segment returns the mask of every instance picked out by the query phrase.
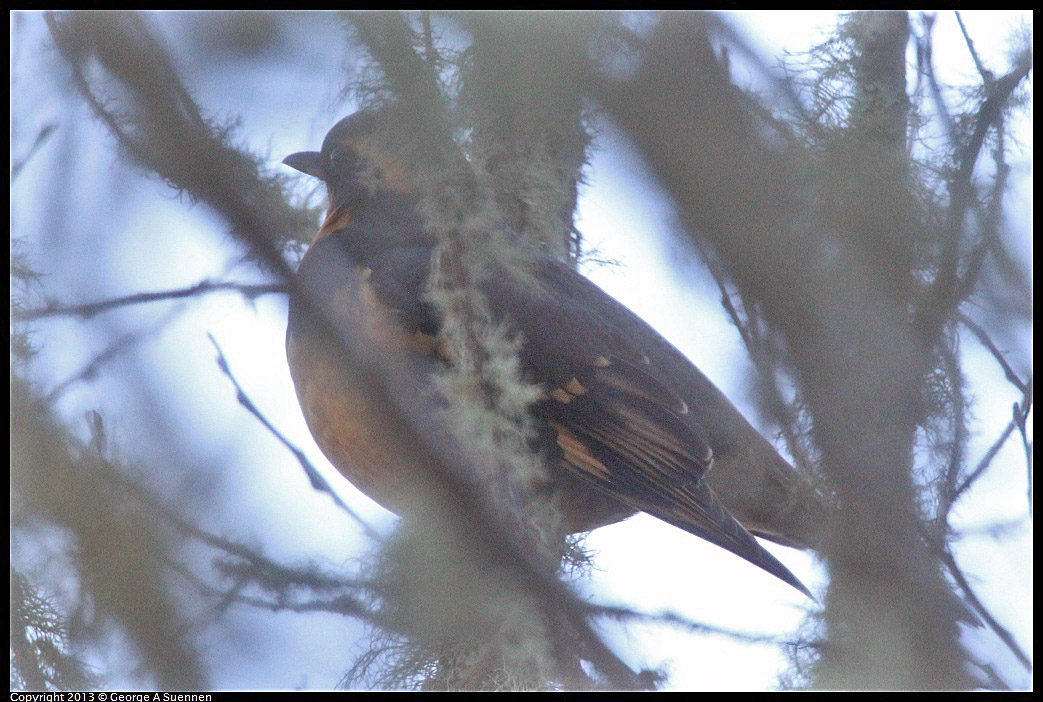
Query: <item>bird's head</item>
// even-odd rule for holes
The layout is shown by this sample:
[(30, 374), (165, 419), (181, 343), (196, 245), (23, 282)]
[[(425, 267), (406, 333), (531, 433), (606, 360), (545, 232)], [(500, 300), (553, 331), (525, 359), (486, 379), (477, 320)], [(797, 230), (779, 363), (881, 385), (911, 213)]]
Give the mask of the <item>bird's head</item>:
[(415, 187), (406, 170), (395, 158), (393, 145), (388, 144), (389, 132), (381, 121), (381, 113), (363, 110), (342, 119), (327, 133), (320, 151), (307, 151), (294, 153), (283, 159), (283, 163), (295, 169), (324, 181), (328, 188), (330, 217), (342, 209), (355, 210), (392, 193), (412, 192)]

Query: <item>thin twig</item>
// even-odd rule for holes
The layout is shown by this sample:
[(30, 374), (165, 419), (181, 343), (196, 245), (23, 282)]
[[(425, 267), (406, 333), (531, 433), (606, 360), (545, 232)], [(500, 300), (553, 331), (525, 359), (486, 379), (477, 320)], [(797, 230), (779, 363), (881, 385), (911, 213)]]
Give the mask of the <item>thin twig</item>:
[(958, 357), (959, 348), (948, 326), (945, 337), (953, 342), (939, 347), (941, 369), (947, 381), (945, 384), (952, 413), (947, 422), (951, 429), (951, 441), (945, 474), (944, 489), (939, 490), (940, 513), (938, 518), (947, 524), (949, 512), (959, 495), (957, 488), (959, 477), (965, 466), (968, 436), (965, 379)]
[(1015, 428), (1015, 423), (1012, 419), (1005, 428), (999, 437), (992, 445), (985, 454), (976, 467), (953, 492), (952, 496), (949, 502), (950, 505), (955, 504), (965, 491), (966, 492), (984, 473), (1003, 445)]
[(667, 611), (655, 614), (637, 611), (627, 607), (610, 605), (596, 605), (590, 605), (590, 612), (597, 616), (609, 618), (619, 621), (626, 620), (659, 623), (682, 628), (695, 632), (720, 635), (744, 642), (777, 645), (797, 645), (792, 641), (775, 635), (744, 632), (724, 628), (695, 621), (674, 612)]
[[(279, 179), (263, 173), (258, 159), (230, 145), (230, 130), (209, 124), (191, 98), (166, 53), (155, 43), (141, 18), (133, 13), (83, 13), (60, 14), (46, 13), (44, 17), (56, 45), (69, 67), (79, 92), (117, 140), (119, 146), (139, 164), (163, 178), (167, 183), (216, 209), (231, 226), (233, 235), (250, 246), (250, 254), (281, 278), (291, 279), (293, 272), (276, 244), (287, 239), (289, 233), (313, 226), (311, 214), (289, 208)], [(120, 115), (87, 78), (86, 70), (92, 57), (127, 90), (125, 101), (133, 105), (131, 116)]]
[(993, 73), (985, 67), (975, 48), (974, 43), (970, 37), (961, 15), (959, 11), (954, 11), (957, 22), (964, 37), (966, 45), (978, 71), (987, 84), (994, 79)]
[(1021, 379), (1007, 361), (1002, 352), (996, 345), (984, 329), (963, 312), (958, 312), (958, 320), (973, 333), (990, 352), (1002, 368), (1008, 381), (1024, 394), (1027, 389), (1027, 383)]
[[(320, 591), (364, 587), (368, 584), (363, 580), (326, 574), (315, 567), (297, 567), (285, 566), (267, 557), (250, 547), (238, 542), (210, 533), (165, 505), (138, 483), (117, 471), (108, 459), (100, 457), (105, 470), (101, 477), (112, 483), (115, 493), (128, 496), (140, 502), (143, 508), (162, 517), (176, 529), (208, 546), (246, 563), (251, 574), (266, 573), (262, 578), (255, 578), (262, 587), (272, 588), (275, 582), (283, 587), (292, 586), (304, 587)], [(235, 570), (230, 566), (224, 565), (226, 571)]]
[(90, 361), (77, 372), (56, 385), (45, 398), (45, 402), (49, 404), (53, 403), (73, 385), (79, 382), (93, 378), (103, 365), (134, 345), (158, 332), (180, 312), (180, 308), (173, 308), (152, 326), (145, 330), (139, 330), (122, 335), (111, 344), (93, 357)]
[(221, 598), (220, 610), (225, 609), (229, 604), (238, 603), (274, 612), (287, 611), (302, 613), (323, 612), (352, 617), (387, 627), (389, 622), (381, 621), (378, 613), (369, 609), (359, 600), (348, 595), (340, 595), (326, 599), (312, 599), (294, 603), (280, 597), (269, 599), (241, 594), (237, 589), (224, 591), (209, 584), (181, 563), (168, 563), (171, 570), (186, 579), (203, 595)]
[(1027, 382), (1022, 401), (1014, 404), (1013, 409), (1014, 421), (1018, 427), (1026, 457), (1027, 485), (1028, 510), (1031, 517), (1033, 509), (1033, 461), (1032, 442), (1028, 439), (1026, 424), (1032, 403), (1032, 394), (1033, 382), (1031, 376)]
[(935, 103), (935, 111), (940, 119), (950, 141), (955, 142), (956, 125), (948, 106), (945, 101), (941, 87), (934, 69), (933, 58), (933, 40), (931, 31), (934, 24), (933, 19), (923, 14), (925, 31), (921, 41), (921, 50), (922, 60), (921, 67), (928, 83), (932, 97)]
[(795, 415), (796, 411), (783, 397), (773, 371), (771, 356), (765, 352), (762, 342), (755, 336), (754, 329), (757, 321), (750, 317), (749, 307), (744, 302), (745, 318), (738, 310), (727, 287), (726, 274), (702, 241), (696, 236), (695, 244), (703, 260), (706, 264), (720, 292), (722, 305), (740, 336), (768, 394), (768, 403), (775, 421), (779, 426), (790, 454), (798, 467), (802, 469), (812, 465), (794, 429), (796, 425)]
[(66, 304), (50, 301), (43, 307), (13, 312), (12, 319), (16, 321), (31, 321), (43, 318), (75, 316), (88, 319), (98, 314), (122, 307), (151, 302), (185, 298), (217, 291), (236, 291), (251, 300), (263, 295), (288, 292), (288, 287), (282, 283), (250, 284), (204, 280), (194, 285), (179, 289), (151, 292), (145, 292), (88, 303)]
[(958, 293), (961, 283), (958, 270), (966, 210), (973, 205), (974, 194), (973, 173), (989, 130), (1002, 122), (1005, 106), (1016, 88), (1027, 76), (1032, 67), (1031, 61), (1023, 60), (1007, 74), (988, 85), (987, 95), (980, 108), (970, 137), (958, 154), (958, 169), (949, 186), (950, 203), (948, 208), (939, 269), (923, 305), (918, 311), (921, 332), (931, 343), (953, 307), (959, 303)]
[(30, 147), (25, 156), (13, 162), (11, 167), (10, 180), (14, 181), (18, 176), (24, 167), (38, 151), (49, 139), (57, 128), (57, 124), (53, 123), (49, 123), (41, 127), (33, 143)]
[(219, 368), (229, 378), (236, 390), (238, 402), (246, 409), (279, 441), (293, 454), (308, 478), (313, 489), (328, 494), (335, 503), (361, 526), (367, 535), (376, 540), (381, 540), (381, 535), (344, 502), (301, 450), (286, 438), (260, 411), (246, 393), (232, 372), (220, 346), (212, 334), (208, 332), (208, 337), (217, 351)]
[(1001, 521), (995, 521), (979, 526), (962, 528), (952, 533), (955, 538), (961, 539), (978, 536), (995, 540), (1003, 538), (1010, 534), (1022, 531), (1028, 526), (1028, 519), (1025, 515)]
[(439, 68), (440, 58), (435, 47), (434, 42), (430, 10), (423, 10), (421, 13), (421, 19), (423, 27), (423, 31), (425, 51), (425, 59), (431, 70), (437, 74)]
[(945, 547), (940, 554), (942, 561), (961, 589), (968, 601), (973, 607), (978, 615), (997, 635), (1027, 670), (1031, 670), (1032, 666), (1031, 661), (1015, 640), (1012, 634), (994, 618), (979, 599), (957, 563), (951, 551)]

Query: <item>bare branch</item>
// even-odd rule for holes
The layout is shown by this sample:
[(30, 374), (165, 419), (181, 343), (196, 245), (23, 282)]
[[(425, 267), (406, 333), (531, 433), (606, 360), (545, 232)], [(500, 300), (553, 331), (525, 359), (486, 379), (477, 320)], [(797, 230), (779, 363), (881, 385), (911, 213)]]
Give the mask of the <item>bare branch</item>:
[[(59, 15), (48, 13), (44, 16), (56, 45), (72, 71), (72, 77), (80, 93), (117, 140), (120, 147), (138, 163), (217, 210), (230, 223), (233, 235), (246, 244), (261, 263), (284, 279), (292, 278), (292, 271), (280, 253), (279, 245), (292, 239), (297, 232), (312, 229), (311, 213), (288, 207), (279, 177), (263, 174), (256, 159), (229, 145), (229, 128), (217, 128), (206, 121), (184, 87), (168, 56), (151, 36), (143, 21), (133, 13), (78, 12)], [(131, 116), (120, 116), (85, 75), (85, 66), (92, 57), (129, 92), (126, 101)]]
[(49, 139), (57, 128), (57, 124), (53, 123), (49, 123), (41, 127), (33, 143), (27, 152), (23, 157), (12, 161), (10, 176), (12, 182), (18, 177), (23, 168)]
[(1025, 394), (1028, 389), (1028, 383), (1022, 381), (1006, 359), (1002, 351), (998, 348), (984, 329), (963, 312), (959, 312), (957, 316), (960, 322), (969, 329), (990, 352), (1003, 370), (1008, 381)]
[(77, 383), (94, 378), (101, 367), (138, 343), (158, 333), (175, 317), (181, 312), (177, 309), (172, 309), (165, 314), (148, 329), (129, 332), (122, 335), (88, 361), (80, 370), (57, 384), (48, 394), (45, 400), (47, 404), (51, 404), (67, 391), (69, 387)]
[(1027, 487), (1028, 509), (1031, 516), (1033, 508), (1033, 459), (1032, 442), (1028, 439), (1026, 423), (1032, 405), (1033, 395), (1033, 385), (1032, 376), (1027, 381), (1022, 402), (1014, 404), (1013, 409), (1014, 420), (1018, 427), (1021, 437), (1026, 459)]
[(1006, 427), (994, 443), (989, 448), (974, 470), (965, 478), (953, 492), (951, 499), (950, 504), (955, 504), (962, 495), (982, 476), (1013, 431), (1016, 424), (1013, 419)]
[(993, 74), (985, 67), (974, 46), (974, 43), (970, 37), (961, 15), (959, 11), (954, 11), (955, 16), (960, 29), (964, 37), (967, 48), (979, 73), (987, 84), (994, 79)]
[(258, 420), (270, 433), (292, 453), (301, 466), (313, 489), (328, 494), (334, 503), (358, 523), (369, 537), (377, 540), (381, 538), (380, 534), (345, 503), (300, 449), (289, 441), (260, 411), (246, 393), (232, 372), (220, 346), (212, 334), (208, 332), (208, 337), (218, 353), (217, 363), (219, 367), (236, 389), (238, 402)]
[(1026, 670), (1032, 670), (1031, 660), (1019, 646), (1011, 633), (994, 618), (977, 596), (970, 584), (956, 562), (954, 557), (949, 549), (945, 548), (941, 554), (943, 564), (957, 583), (964, 595), (975, 611), (996, 634), (1016, 657)]
[(223, 611), (232, 604), (237, 603), (273, 612), (283, 612), (287, 611), (300, 613), (323, 612), (349, 617), (385, 627), (390, 626), (387, 621), (361, 601), (347, 594), (343, 594), (328, 598), (312, 598), (293, 602), (280, 593), (270, 598), (243, 595), (239, 584), (228, 590), (223, 590), (211, 585), (182, 564), (171, 562), (170, 567), (172, 571), (182, 576), (202, 594), (219, 600), (218, 610)]
[(263, 295), (277, 293), (285, 294), (289, 291), (286, 285), (277, 283), (263, 284), (251, 284), (205, 280), (191, 286), (178, 289), (134, 294), (91, 303), (67, 304), (49, 301), (44, 307), (17, 311), (11, 314), (14, 321), (31, 321), (44, 318), (72, 316), (88, 319), (98, 314), (122, 307), (158, 301), (193, 297), (216, 291), (234, 291), (251, 300)]
[(421, 21), (423, 29), (424, 45), (425, 50), (424, 53), (425, 59), (433, 72), (437, 73), (440, 65), (441, 59), (435, 46), (431, 20), (431, 14), (430, 10), (423, 10), (421, 13)]
[(944, 321), (959, 302), (960, 277), (959, 273), (960, 251), (966, 212), (974, 203), (973, 173), (988, 131), (1001, 123), (1008, 101), (1016, 88), (1028, 75), (1032, 67), (1030, 57), (1023, 57), (1022, 62), (1007, 74), (987, 86), (987, 94), (979, 110), (974, 129), (969, 139), (958, 153), (958, 169), (949, 187), (950, 204), (947, 213), (938, 272), (918, 312), (918, 326), (925, 339), (934, 340)]
[(98, 459), (92, 451), (85, 454), (54, 416), (49, 404), (34, 395), (28, 385), (13, 376), (11, 386), (11, 485), (23, 506), (43, 522), (60, 528), (71, 537), (69, 557), (75, 561), (76, 582), (100, 615), (118, 624), (136, 651), (146, 669), (156, 676), (159, 686), (172, 689), (207, 689), (207, 663), (196, 649), (184, 607), (165, 577), (165, 562), (176, 547), (163, 525), (148, 511), (119, 499), (103, 476), (113, 472), (107, 462)]
[(742, 316), (732, 300), (732, 294), (728, 287), (726, 273), (700, 237), (694, 240), (696, 247), (711, 273), (721, 295), (720, 301), (733, 325), (738, 331), (746, 349), (757, 370), (762, 386), (766, 392), (769, 409), (784, 438), (786, 446), (796, 465), (802, 469), (810, 468), (812, 462), (797, 434), (797, 410), (785, 400), (779, 387), (773, 363), (774, 356), (765, 349), (762, 340), (753, 332), (758, 320), (752, 318), (750, 309), (744, 304), (746, 316)]
[[(928, 360), (907, 313), (913, 284), (910, 228), (918, 225), (904, 149), (905, 123), (894, 111), (904, 108), (906, 16), (902, 13), (863, 16), (858, 75), (865, 114), (834, 138), (829, 156), (837, 161), (827, 173), (815, 173), (821, 160), (816, 153), (779, 149), (767, 141), (716, 61), (708, 24), (700, 14), (671, 15), (654, 26), (637, 76), (622, 83), (603, 85), (598, 96), (634, 141), (674, 199), (689, 234), (709, 239), (738, 288), (755, 300), (767, 323), (784, 335), (811, 415), (824, 473), (840, 501), (842, 513), (824, 551), (832, 575), (825, 614), (830, 643), (819, 665), (819, 685), (952, 688), (968, 686), (954, 616), (943, 604), (948, 588), (921, 538), (911, 458)], [(892, 637), (897, 631), (910, 632), (900, 649), (916, 653), (917, 663), (896, 654)], [(675, 66), (689, 66), (682, 83), (675, 74)]]
[(662, 612), (655, 614), (636, 611), (628, 607), (591, 604), (590, 609), (593, 614), (618, 621), (634, 621), (658, 623), (685, 629), (694, 632), (724, 636), (739, 641), (750, 643), (778, 645), (786, 644), (791, 645), (796, 645), (796, 643), (776, 635), (751, 633), (738, 631), (694, 621), (675, 612)]
[(919, 43), (920, 55), (921, 60), (919, 65), (928, 82), (937, 113), (948, 136), (955, 144), (956, 132), (956, 126), (950, 110), (944, 99), (941, 85), (938, 80), (933, 61), (933, 40), (932, 31), (934, 24), (934, 16), (922, 13), (921, 16), (925, 32)]

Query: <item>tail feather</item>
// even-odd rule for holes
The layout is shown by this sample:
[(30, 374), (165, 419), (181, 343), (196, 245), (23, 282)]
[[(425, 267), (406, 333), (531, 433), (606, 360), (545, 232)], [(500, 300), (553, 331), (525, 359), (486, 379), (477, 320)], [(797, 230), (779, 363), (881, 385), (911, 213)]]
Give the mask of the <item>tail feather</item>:
[(675, 505), (665, 508), (641, 507), (652, 515), (731, 552), (766, 571), (795, 588), (813, 600), (816, 600), (808, 589), (791, 571), (769, 552), (732, 516), (705, 481), (698, 481), (684, 488), (686, 498), (683, 506)]

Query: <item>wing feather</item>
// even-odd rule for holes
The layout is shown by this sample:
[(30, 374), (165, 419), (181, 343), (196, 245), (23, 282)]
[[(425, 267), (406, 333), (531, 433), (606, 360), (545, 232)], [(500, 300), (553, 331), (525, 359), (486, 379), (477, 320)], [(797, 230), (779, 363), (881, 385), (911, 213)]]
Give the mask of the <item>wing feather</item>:
[[(519, 356), (525, 378), (544, 387), (545, 397), (534, 405), (533, 412), (556, 437), (562, 469), (634, 509), (644, 511), (730, 551), (810, 595), (797, 578), (758, 543), (730, 513), (702, 479), (713, 463), (713, 455), (706, 433), (683, 399), (668, 386), (669, 374), (661, 371), (641, 350), (665, 342), (647, 325), (647, 338), (633, 340), (613, 322), (626, 317), (628, 334), (634, 335), (635, 324), (632, 315), (615, 300), (557, 262), (541, 260), (535, 272), (542, 289), (533, 289), (514, 280), (510, 275), (490, 277), (482, 287), (494, 317), (512, 325), (524, 340)], [(390, 256), (374, 265), (371, 281), (382, 298), (400, 312), (399, 323), (427, 334), (438, 334), (437, 312), (425, 302), (423, 290), (430, 264), (430, 253), (419, 249)]]

